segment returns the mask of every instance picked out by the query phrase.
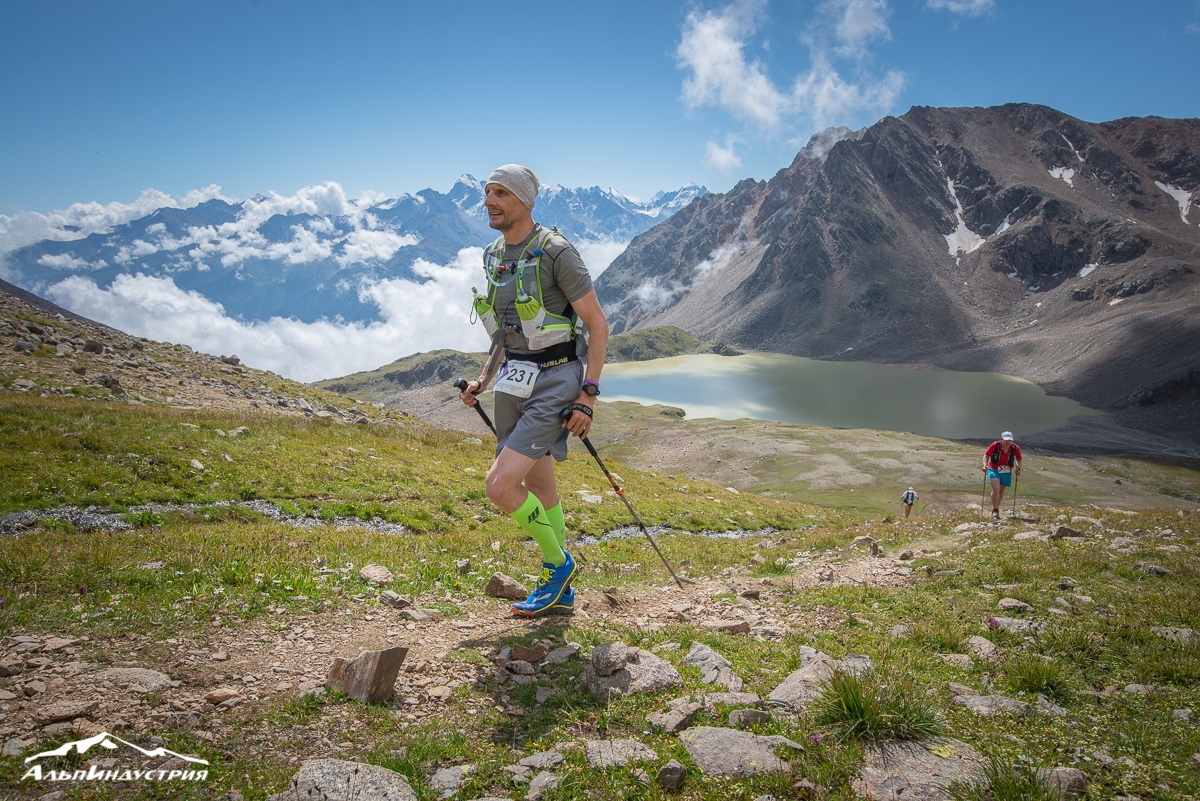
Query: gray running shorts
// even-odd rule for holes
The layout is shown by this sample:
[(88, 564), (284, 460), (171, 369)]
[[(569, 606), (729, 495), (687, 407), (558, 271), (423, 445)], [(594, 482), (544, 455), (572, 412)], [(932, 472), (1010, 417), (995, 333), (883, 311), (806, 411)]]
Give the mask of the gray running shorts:
[(495, 413), (498, 437), (496, 456), (506, 447), (536, 460), (550, 454), (557, 462), (567, 459), (567, 442), (570, 432), (562, 426), (560, 411), (578, 399), (584, 373), (584, 364), (581, 359), (548, 368), (540, 372), (529, 398), (518, 398), (505, 393), (495, 392)]

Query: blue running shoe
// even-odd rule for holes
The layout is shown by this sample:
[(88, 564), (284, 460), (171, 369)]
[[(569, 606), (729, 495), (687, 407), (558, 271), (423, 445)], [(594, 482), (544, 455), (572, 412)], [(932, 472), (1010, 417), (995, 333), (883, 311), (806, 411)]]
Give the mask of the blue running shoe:
[(575, 593), (574, 588), (569, 586), (563, 594), (559, 601), (547, 612), (550, 614), (561, 614), (566, 615), (573, 614), (574, 608)]
[[(556, 567), (549, 563), (543, 563), (543, 567), (534, 590), (525, 601), (513, 604), (512, 611), (517, 615), (533, 617), (551, 611), (553, 607), (562, 603), (564, 597), (570, 589), (569, 585), (576, 571), (576, 565), (569, 552), (563, 551), (567, 559), (562, 566)], [(570, 596), (573, 605), (573, 592)]]

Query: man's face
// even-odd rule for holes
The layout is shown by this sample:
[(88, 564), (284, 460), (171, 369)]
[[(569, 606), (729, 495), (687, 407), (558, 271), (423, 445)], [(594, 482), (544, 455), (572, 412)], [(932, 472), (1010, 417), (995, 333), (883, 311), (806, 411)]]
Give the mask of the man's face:
[(499, 184), (491, 183), (485, 187), (485, 206), (488, 212), (489, 226), (495, 230), (504, 231), (531, 216), (531, 212), (520, 199)]

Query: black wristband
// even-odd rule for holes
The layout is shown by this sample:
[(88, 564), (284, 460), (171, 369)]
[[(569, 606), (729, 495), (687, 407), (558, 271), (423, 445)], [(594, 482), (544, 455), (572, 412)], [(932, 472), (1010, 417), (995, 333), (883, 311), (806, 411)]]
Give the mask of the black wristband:
[(584, 404), (574, 403), (568, 406), (567, 409), (573, 411), (579, 411), (585, 413), (591, 420), (593, 417), (593, 410)]

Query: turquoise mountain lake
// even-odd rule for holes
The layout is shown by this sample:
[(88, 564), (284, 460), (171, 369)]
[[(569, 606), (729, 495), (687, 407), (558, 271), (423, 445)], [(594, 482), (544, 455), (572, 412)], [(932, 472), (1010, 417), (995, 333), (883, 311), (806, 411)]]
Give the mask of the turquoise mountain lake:
[(998, 374), (909, 369), (872, 363), (821, 361), (784, 355), (756, 353), (730, 357), (706, 354), (606, 365), (602, 374), (603, 400), (675, 406), (684, 409), (689, 418), (755, 418), (786, 423), (843, 428), (861, 428), (907, 432), (950, 439), (996, 439), (1003, 430), (1011, 430), (1018, 438), (1061, 426), (1073, 415), (1102, 415), (1067, 398), (1050, 396), (1033, 382)]

